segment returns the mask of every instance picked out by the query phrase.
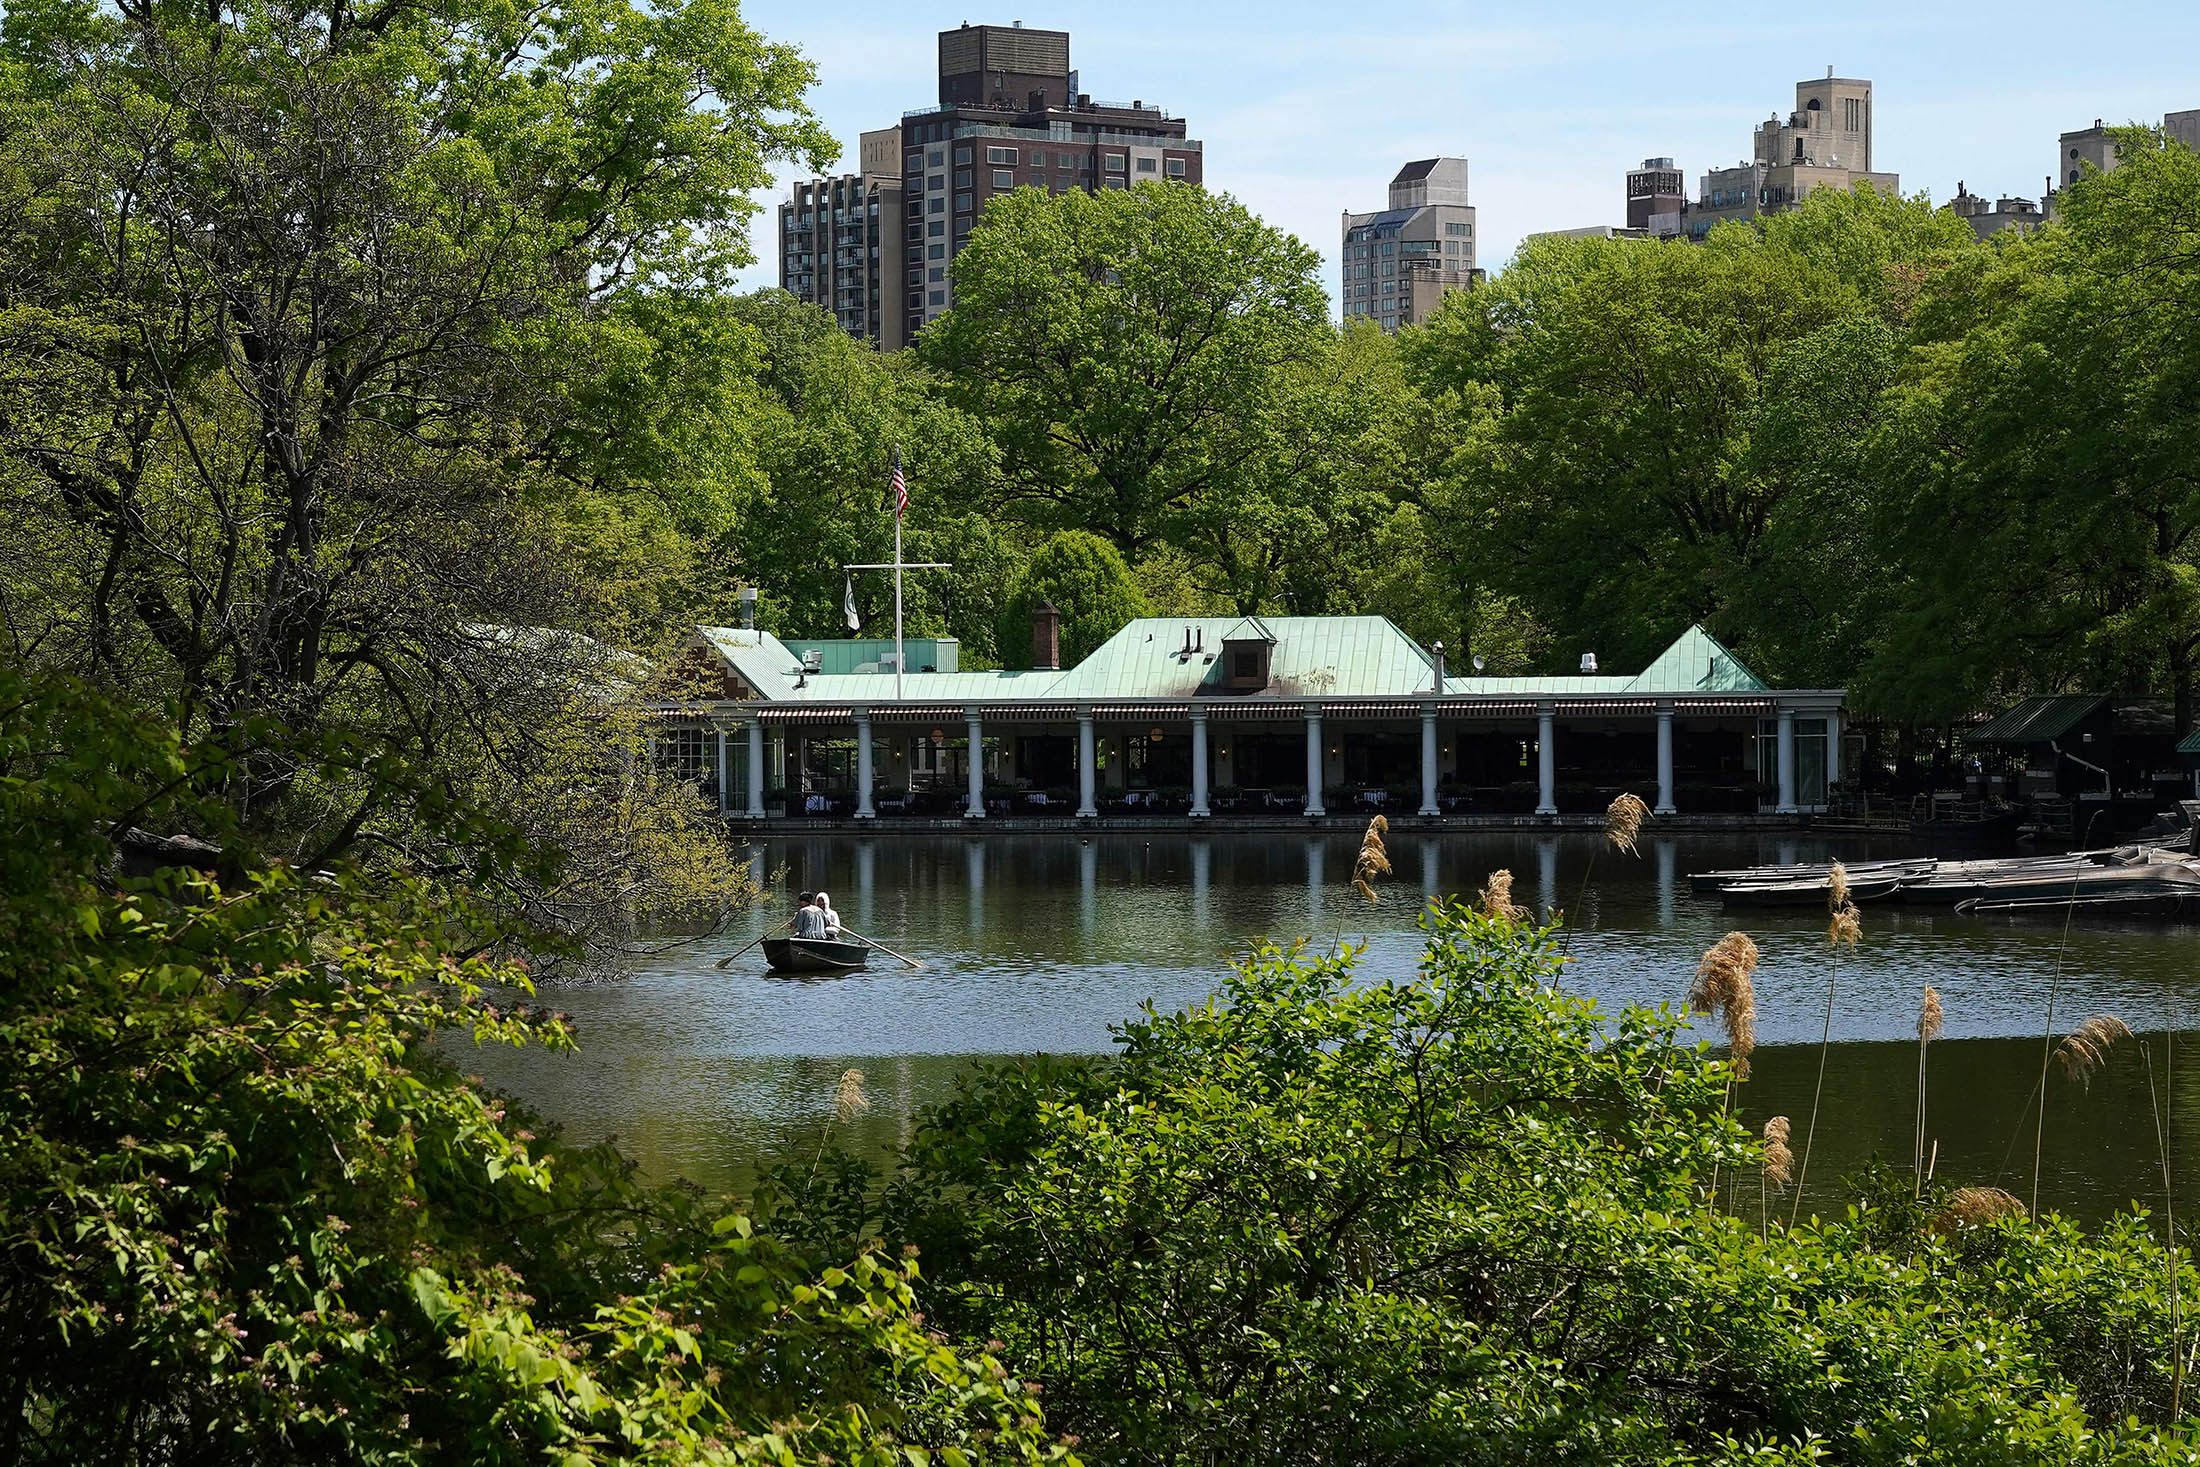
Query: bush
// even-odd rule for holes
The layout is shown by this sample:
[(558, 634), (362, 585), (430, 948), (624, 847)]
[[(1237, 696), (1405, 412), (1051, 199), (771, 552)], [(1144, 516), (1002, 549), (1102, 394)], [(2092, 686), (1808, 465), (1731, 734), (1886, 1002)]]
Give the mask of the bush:
[[(493, 995), (528, 988), (521, 965), (493, 957), (509, 939), (467, 888), (398, 872), (307, 872), (258, 858), (194, 788), (220, 786), (223, 762), (62, 683), (31, 686), (0, 668), (0, 1357), (0, 1461), (279, 1463), (906, 1462), (904, 1444), (991, 1462), (1048, 1459), (1032, 1397), (990, 1357), (926, 1334), (913, 1310), (914, 1263), (861, 1246), (827, 1269), (682, 1192), (642, 1188), (609, 1149), (578, 1150), (530, 1130), (527, 1117), (431, 1057), (433, 1041), (571, 1044), (564, 1017)], [(116, 871), (114, 843), (132, 823), (212, 834), (204, 864), (133, 882)], [(523, 853), (471, 831), (486, 883)], [(424, 817), (459, 819), (418, 790)]]
[[(1847, 1222), (1790, 1231), (1710, 1206), (1715, 1170), (1757, 1189), (1757, 1149), (1728, 1116), (1729, 1067), (1683, 1037), (1670, 1010), (1605, 1015), (1556, 986), (1564, 960), (1552, 934), (1455, 910), (1426, 916), (1430, 940), (1419, 976), (1384, 982), (1356, 973), (1354, 959), (1259, 949), (1209, 1004), (1124, 1025), (1114, 1064), (1028, 1060), (983, 1071), (925, 1116), (869, 1227), (924, 1249), (926, 1308), (952, 1330), (993, 1336), (1049, 1387), (1050, 1414), (1096, 1463), (2038, 1463), (2189, 1460), (2200, 1438), (2171, 1412), (2169, 1258), (2137, 1216), (2090, 1239), (2062, 1222), (1951, 1227), (1865, 1205)], [(786, 1199), (791, 1213), (851, 1216), (846, 1202)], [(2182, 1298), (2192, 1300), (2200, 1279), (2180, 1258)]]

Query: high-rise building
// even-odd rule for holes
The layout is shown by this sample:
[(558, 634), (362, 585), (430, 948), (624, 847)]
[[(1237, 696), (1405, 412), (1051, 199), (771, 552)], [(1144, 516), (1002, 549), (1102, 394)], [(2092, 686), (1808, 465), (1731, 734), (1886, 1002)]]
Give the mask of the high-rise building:
[(2096, 118), (2091, 127), (2061, 134), (2058, 141), (2058, 164), (2054, 176), (2058, 188), (2079, 182), (2089, 171), (2110, 172), (2116, 167), (2118, 156), (2117, 145), (2100, 118)]
[(1097, 101), (1079, 90), (1066, 32), (1023, 28), (1017, 25), (967, 25), (938, 34), (938, 104), (903, 114), (898, 133), (900, 197), (898, 256), (883, 273), (905, 342), (952, 305), (949, 268), (991, 198), (1023, 186), (1055, 192), (1125, 188), (1144, 181), (1203, 182), (1202, 144), (1187, 137), (1187, 123), (1140, 99), (1125, 103)]
[(1957, 192), (1943, 208), (1966, 221), (1981, 240), (2012, 227), (2023, 231), (2035, 228), (2045, 221), (2046, 215), (2034, 201), (2028, 198), (2004, 196), (1990, 202), (1982, 196), (1971, 194), (1964, 182), (1959, 181)]
[(1672, 157), (1652, 157), (1626, 174), (1626, 228), (1658, 239), (1684, 233), (1688, 202), (1685, 196), (1684, 176)]
[(1473, 285), (1480, 272), (1475, 268), (1475, 210), (1469, 203), (1467, 159), (1459, 157), (1440, 157), (1407, 163), (1389, 183), (1387, 209), (1367, 214), (1344, 213), (1342, 228), (1342, 308), (1345, 319), (1372, 319), (1386, 331), (1425, 320), (1449, 291)]
[(785, 290), (832, 313), (845, 331), (886, 351), (897, 350), (905, 340), (893, 265), (900, 249), (902, 175), (898, 167), (898, 130), (887, 129), (863, 134), (859, 144), (860, 173), (798, 181), (779, 208), (780, 285)]
[(1836, 78), (1829, 66), (1826, 78), (1797, 83), (1795, 108), (1784, 121), (1776, 113), (1756, 129), (1752, 157), (1733, 168), (1706, 171), (1687, 223), (1687, 235), (1699, 240), (1722, 220), (1755, 218), (1793, 208), (1810, 193), (1827, 188), (1849, 190), (1865, 182), (1886, 193), (1899, 192), (1899, 176), (1873, 170), (1873, 89), (1869, 80)]
[(2163, 127), (2169, 140), (2177, 142), (2196, 152), (2200, 152), (2200, 109), (2169, 113), (2165, 115)]

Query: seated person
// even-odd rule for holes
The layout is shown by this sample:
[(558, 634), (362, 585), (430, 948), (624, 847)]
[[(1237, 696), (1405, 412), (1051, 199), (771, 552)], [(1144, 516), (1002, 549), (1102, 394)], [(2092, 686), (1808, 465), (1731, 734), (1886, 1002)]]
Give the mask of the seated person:
[(823, 939), (828, 938), (828, 925), (825, 912), (816, 905), (815, 893), (803, 892), (800, 898), (801, 904), (796, 911), (793, 921), (793, 935), (798, 938)]

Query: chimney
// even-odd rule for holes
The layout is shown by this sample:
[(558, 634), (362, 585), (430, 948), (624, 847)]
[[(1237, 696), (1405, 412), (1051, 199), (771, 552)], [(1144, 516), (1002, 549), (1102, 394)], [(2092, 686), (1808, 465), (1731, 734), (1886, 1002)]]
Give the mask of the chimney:
[(758, 598), (757, 588), (753, 586), (745, 586), (740, 589), (738, 597), (740, 612), (740, 624), (743, 629), (754, 630), (756, 625), (756, 617)]
[(1592, 652), (1586, 652), (1581, 655), (1580, 666), (1580, 672), (1584, 675), (1594, 675), (1597, 671), (1598, 667), (1596, 655)]
[(1032, 667), (1036, 670), (1058, 670), (1060, 666), (1060, 612), (1051, 602), (1041, 601), (1033, 606), (1031, 611), (1032, 625)]

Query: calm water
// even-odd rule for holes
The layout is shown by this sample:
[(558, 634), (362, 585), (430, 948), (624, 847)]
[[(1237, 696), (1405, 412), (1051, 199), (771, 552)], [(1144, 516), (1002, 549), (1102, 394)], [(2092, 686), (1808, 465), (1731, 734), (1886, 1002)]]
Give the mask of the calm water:
[[(1689, 871), (1761, 862), (1907, 855), (1903, 844), (1785, 837), (1646, 839), (1641, 858), (1597, 857), (1591, 836), (1480, 833), (1391, 841), (1395, 873), (1375, 910), (1344, 889), (1358, 840), (1337, 836), (833, 838), (776, 842), (754, 849), (758, 869), (794, 888), (825, 886), (847, 924), (925, 961), (917, 972), (876, 956), (870, 971), (829, 981), (773, 979), (749, 956), (722, 972), (713, 963), (785, 915), (774, 908), (741, 932), (640, 957), (623, 980), (559, 989), (551, 1000), (578, 1020), (578, 1055), (470, 1051), (462, 1061), (590, 1139), (612, 1135), (652, 1173), (736, 1189), (759, 1159), (814, 1148), (842, 1069), (862, 1067), (876, 1106), (846, 1139), (881, 1152), (976, 1058), (1033, 1052), (1107, 1053), (1110, 1028), (1149, 1001), (1168, 1010), (1204, 997), (1234, 954), (1258, 936), (1365, 942), (1370, 973), (1410, 972), (1420, 949), (1412, 920), (1426, 896), (1474, 893), (1497, 866), (1514, 871), (1516, 901), (1577, 909), (1572, 986), (1608, 1007), (1680, 999), (1703, 949), (1734, 925), (1759, 941), (1757, 1075), (1739, 1099), (1746, 1117), (1795, 1116), (1798, 1151), (1815, 1077), (1828, 971), (1822, 913), (1732, 913), (1686, 890)], [(2060, 963), (2059, 1017), (2113, 1012), (2154, 1040), (2200, 1021), (2200, 928), (2080, 922), (2064, 950), (2062, 925), (1869, 907), (1863, 951), (1842, 963), (1813, 1179), (1830, 1183), (1875, 1153), (1907, 1163), (1915, 1098), (1915, 1016), (1922, 985), (1937, 986), (1946, 1009), (1946, 1037), (1932, 1049), (1930, 1121), (1944, 1178), (1994, 1181), (2022, 1128), (2011, 1167), (2029, 1181), (2031, 1121), (2023, 1117), (2038, 1074), (2045, 1002)], [(2045, 1189), (2057, 1205), (2092, 1215), (2163, 1190), (2145, 1064), (2129, 1049), (2087, 1090), (2051, 1080)], [(2182, 1039), (2171, 1127), (2172, 1155), (2200, 1143), (2200, 1085)], [(2180, 1205), (2200, 1201), (2200, 1168), (2176, 1167)]]

